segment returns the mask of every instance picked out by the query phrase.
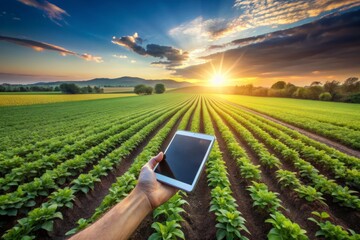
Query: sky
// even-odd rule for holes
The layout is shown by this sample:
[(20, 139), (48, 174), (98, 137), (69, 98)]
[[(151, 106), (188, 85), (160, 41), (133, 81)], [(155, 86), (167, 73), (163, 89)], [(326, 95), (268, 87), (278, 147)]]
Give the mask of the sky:
[(299, 85), (307, 85), (314, 81), (338, 80), (342, 81), (349, 77), (360, 77), (360, 0), (236, 0), (203, 0), (126, 1), (110, 0), (105, 1), (67, 0), (2, 0), (0, 8), (0, 83), (30, 83), (44, 81), (79, 80), (87, 80), (95, 78), (114, 78), (124, 76), (140, 77), (147, 79), (172, 79), (180, 81), (188, 81), (200, 84), (217, 84), (234, 85), (253, 84), (257, 86), (268, 86), (281, 79)]

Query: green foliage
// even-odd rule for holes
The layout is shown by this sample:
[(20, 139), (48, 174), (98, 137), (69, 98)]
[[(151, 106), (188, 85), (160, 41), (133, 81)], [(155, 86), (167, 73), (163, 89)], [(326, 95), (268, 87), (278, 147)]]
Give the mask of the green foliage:
[(319, 100), (325, 101), (329, 101), (332, 100), (332, 95), (328, 92), (323, 92), (325, 93), (321, 93), (319, 96)]
[(59, 85), (60, 90), (64, 93), (71, 94), (76, 94), (81, 92), (80, 87), (75, 84), (71, 83), (63, 83)]
[(245, 218), (241, 217), (239, 212), (235, 211), (230, 211), (223, 209), (221, 209), (215, 213), (217, 217), (216, 218), (217, 222), (216, 226), (218, 229), (216, 234), (216, 238), (219, 240), (224, 239), (244, 239), (242, 240), (249, 239), (241, 235), (240, 230), (244, 230), (249, 233), (249, 232), (245, 226)]
[(154, 89), (150, 86), (147, 86), (143, 84), (139, 84), (141, 85), (136, 85), (134, 88), (134, 93), (139, 94), (151, 95)]
[(43, 206), (29, 213), (28, 217), (18, 220), (18, 224), (13, 228), (8, 231), (4, 236), (3, 234), (3, 239), (21, 239), (27, 237), (31, 239), (36, 237), (33, 235), (28, 235), (40, 229), (42, 229), (51, 232), (53, 227), (54, 220), (58, 218), (62, 220), (62, 213), (57, 211), (58, 206), (55, 204), (48, 206)]
[(330, 239), (349, 240), (353, 240), (360, 239), (360, 235), (351, 230), (347, 231), (342, 227), (341, 226), (332, 224), (328, 219), (330, 217), (328, 213), (324, 212), (318, 213), (320, 212), (312, 212), (312, 214), (317, 218), (309, 218), (307, 219), (317, 224), (320, 228), (316, 233), (317, 238), (318, 237), (323, 237), (326, 239)]
[(260, 179), (260, 170), (258, 168), (261, 166), (256, 166), (250, 163), (246, 162), (244, 162), (240, 167), (241, 176), (248, 180), (256, 180)]
[(278, 180), (278, 184), (279, 182), (282, 187), (287, 187), (296, 188), (300, 186), (301, 184), (298, 178), (297, 177), (295, 172), (293, 172), (286, 170), (280, 169), (276, 171), (276, 176)]
[(248, 187), (248, 190), (253, 201), (253, 206), (263, 211), (271, 213), (276, 212), (279, 208), (283, 207), (281, 205), (281, 201), (278, 197), (279, 194), (274, 192), (269, 191), (266, 185), (263, 183), (252, 182), (252, 185)]
[[(97, 220), (100, 216), (114, 205), (119, 202), (125, 197), (129, 194), (136, 184), (136, 180), (140, 172), (141, 168), (153, 155), (157, 154), (159, 150), (162, 143), (166, 137), (178, 120), (180, 116), (190, 108), (192, 101), (189, 102), (180, 104), (180, 105), (147, 126), (143, 131), (149, 132), (164, 121), (164, 120), (170, 116), (172, 116), (162, 129), (158, 131), (156, 135), (151, 139), (146, 146), (142, 151), (136, 158), (133, 163), (125, 174), (117, 178), (116, 182), (109, 189), (110, 193), (106, 196), (98, 208), (96, 208), (95, 213), (89, 219), (78, 222), (79, 226), (75, 228), (68, 232), (68, 235), (73, 234), (82, 229), (82, 226), (89, 224)], [(145, 138), (147, 134), (140, 132), (135, 135), (141, 139)], [(129, 143), (129, 146), (134, 147), (134, 143)], [(141, 141), (137, 141), (138, 144)]]
[(74, 191), (68, 187), (63, 188), (65, 189), (60, 189), (52, 193), (49, 197), (50, 200), (48, 204), (52, 205), (53, 204), (57, 204), (58, 207), (62, 207), (65, 206), (69, 208), (71, 208), (73, 207), (73, 203), (72, 202), (75, 198)]
[(160, 83), (158, 84), (156, 84), (154, 88), (155, 89), (155, 93), (160, 94), (165, 92), (165, 85)]
[(306, 231), (302, 229), (301, 228), (298, 224), (292, 222), (288, 219), (281, 213), (279, 212), (275, 212), (274, 214), (270, 214), (271, 218), (267, 219), (266, 222), (272, 224), (272, 228), (268, 234), (267, 236), (269, 240), (291, 239), (298, 240), (306, 240), (309, 238), (305, 235)]
[(322, 193), (317, 191), (316, 189), (310, 186), (306, 186), (302, 185), (298, 187), (295, 190), (299, 195), (301, 198), (305, 198), (306, 200), (311, 202), (316, 201), (318, 201), (324, 204), (325, 204), (324, 199), (322, 196)]
[(286, 85), (286, 82), (282, 81), (279, 81), (275, 83), (271, 86), (271, 89), (284, 89)]
[(179, 224), (175, 221), (168, 221), (163, 224), (158, 222), (155, 222), (150, 226), (156, 230), (156, 232), (152, 234), (149, 238), (149, 240), (162, 240), (160, 239), (169, 240), (175, 240), (179, 238), (184, 239), (185, 239), (184, 233), (178, 228), (180, 228), (180, 224)]

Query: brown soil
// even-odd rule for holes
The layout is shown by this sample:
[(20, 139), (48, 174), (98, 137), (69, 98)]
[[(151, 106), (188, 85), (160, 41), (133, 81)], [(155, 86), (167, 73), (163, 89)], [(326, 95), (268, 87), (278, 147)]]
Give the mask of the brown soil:
[[(184, 206), (184, 210), (187, 212), (183, 216), (185, 221), (181, 223), (186, 239), (215, 239), (216, 231), (215, 225), (216, 225), (215, 215), (211, 212), (209, 212), (210, 204), (211, 199), (210, 190), (207, 184), (206, 167), (200, 178), (195, 189), (191, 192), (186, 195), (188, 196), (184, 198), (189, 204)], [(201, 108), (200, 127), (200, 132), (204, 132), (202, 112)], [(187, 126), (187, 130), (190, 130), (190, 126), (192, 121), (189, 121), (190, 124)]]
[(222, 100), (224, 101), (243, 110), (247, 111), (260, 116), (289, 128), (295, 130), (312, 139), (325, 144), (338, 150), (349, 155), (354, 156), (358, 158), (360, 158), (360, 151), (350, 148), (340, 143), (334, 141), (322, 136), (316, 134), (304, 129), (295, 126), (275, 118), (259, 112), (257, 111), (243, 106), (226, 100)]
[(230, 182), (234, 197), (237, 201), (238, 209), (246, 221), (246, 226), (252, 235), (250, 235), (244, 232), (241, 234), (243, 234), (250, 239), (266, 239), (266, 236), (270, 229), (270, 225), (265, 223), (266, 215), (263, 214), (256, 211), (255, 210), (252, 205), (252, 200), (247, 189), (247, 182), (243, 181), (240, 175), (239, 169), (235, 161), (230, 154), (216, 124), (212, 119), (215, 132), (218, 143), (224, 160), (226, 164), (229, 175), (228, 176)]
[(65, 239), (65, 233), (75, 227), (76, 227), (76, 221), (81, 218), (89, 218), (93, 214), (95, 210), (100, 204), (105, 196), (108, 194), (110, 186), (116, 181), (116, 178), (124, 174), (128, 169), (138, 154), (140, 154), (143, 149), (147, 144), (150, 139), (167, 123), (170, 117), (158, 127), (153, 130), (149, 135), (128, 157), (124, 158), (114, 170), (107, 176), (102, 177), (100, 182), (95, 184), (94, 190), (90, 191), (88, 194), (78, 193), (76, 195), (75, 203), (73, 209), (65, 209), (63, 212), (64, 221), (60, 220), (56, 220), (54, 226), (54, 230), (51, 234), (50, 238), (55, 239)]

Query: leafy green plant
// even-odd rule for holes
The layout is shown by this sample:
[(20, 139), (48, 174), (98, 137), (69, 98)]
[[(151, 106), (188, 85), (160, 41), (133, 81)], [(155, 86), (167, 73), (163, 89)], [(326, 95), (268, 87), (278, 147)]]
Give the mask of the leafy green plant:
[(292, 222), (281, 213), (279, 212), (275, 212), (274, 214), (270, 214), (271, 218), (266, 220), (266, 222), (272, 224), (272, 228), (268, 234), (267, 236), (269, 240), (289, 239), (300, 240), (306, 240), (309, 238), (305, 235), (306, 231), (302, 229), (301, 228), (298, 224)]
[(348, 233), (342, 226), (332, 224), (329, 220), (326, 220), (330, 217), (328, 213), (324, 212), (315, 212), (317, 211), (311, 213), (318, 219), (313, 218), (309, 218), (307, 219), (317, 224), (320, 228), (316, 233), (317, 238), (318, 237), (323, 237), (327, 239), (340, 239), (353, 240), (360, 239), (360, 235), (351, 230), (350, 229)]
[(81, 174), (77, 179), (73, 180), (72, 184), (73, 184), (71, 188), (75, 191), (81, 190), (85, 194), (89, 192), (90, 189), (94, 189), (94, 186), (95, 182), (100, 182), (100, 179), (97, 177), (93, 176), (89, 174)]
[(296, 174), (297, 173), (286, 170), (280, 169), (276, 171), (276, 176), (278, 180), (278, 183), (280, 183), (282, 187), (287, 187), (296, 188), (300, 186), (301, 185), (299, 180), (296, 176)]
[(156, 232), (152, 234), (149, 238), (149, 240), (162, 240), (160, 239), (169, 240), (175, 240), (178, 238), (185, 239), (184, 233), (178, 228), (180, 228), (180, 224), (175, 221), (167, 221), (163, 224), (158, 222), (154, 222), (151, 226)]
[(240, 170), (241, 176), (248, 180), (259, 180), (260, 178), (260, 170), (257, 168), (261, 167), (257, 165), (256, 166), (250, 163), (246, 162), (244, 162), (243, 165), (240, 166)]
[(272, 213), (272, 212), (276, 212), (281, 207), (281, 201), (278, 197), (279, 194), (274, 192), (268, 191), (268, 189), (266, 185), (262, 183), (252, 182), (253, 185), (252, 185), (248, 187), (248, 191), (250, 191), (250, 195), (253, 201), (253, 206), (254, 206), (261, 210)]
[(239, 212), (235, 211), (230, 211), (223, 209), (221, 209), (215, 212), (216, 216), (217, 223), (216, 226), (218, 229), (216, 234), (216, 238), (219, 240), (226, 238), (227, 239), (234, 239), (236, 238), (246, 240), (244, 239), (249, 239), (244, 236), (242, 236), (240, 232), (244, 230), (245, 231), (249, 233), (250, 233), (246, 227), (245, 224), (245, 218), (241, 217)]
[(69, 208), (73, 208), (73, 203), (71, 202), (75, 199), (74, 190), (69, 188), (70, 187), (67, 187), (63, 189), (60, 189), (52, 193), (49, 197), (50, 201), (47, 204), (53, 205), (52, 204), (56, 203), (58, 207), (61, 207), (65, 206)]
[(77, 223), (78, 226), (77, 227), (72, 229), (65, 233), (66, 236), (75, 234), (76, 233), (79, 231), (83, 230), (84, 229), (88, 226), (89, 226), (89, 221), (83, 218), (82, 218), (78, 220)]
[(306, 200), (311, 202), (315, 201), (319, 201), (319, 202), (324, 204), (326, 205), (325, 201), (324, 203), (324, 199), (322, 196), (321, 192), (319, 192), (314, 188), (310, 186), (306, 186), (302, 185), (294, 189), (299, 195), (301, 198), (305, 198)]
[(3, 239), (9, 240), (18, 239), (22, 239), (26, 238), (30, 239), (34, 238), (34, 235), (28, 235), (40, 229), (43, 229), (47, 231), (52, 231), (53, 227), (54, 220), (58, 218), (62, 220), (62, 216), (61, 212), (58, 212), (58, 206), (55, 204), (48, 206), (43, 206), (34, 210), (29, 213), (28, 217), (18, 220), (18, 224), (13, 228), (8, 231), (4, 236), (3, 234)]

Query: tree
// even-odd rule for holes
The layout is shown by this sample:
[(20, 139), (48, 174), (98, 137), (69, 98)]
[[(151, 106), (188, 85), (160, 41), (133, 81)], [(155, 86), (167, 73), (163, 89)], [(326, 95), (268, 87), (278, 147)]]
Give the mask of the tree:
[(290, 83), (287, 83), (284, 90), (285, 90), (285, 93), (284, 93), (286, 97), (291, 97), (297, 89), (297, 88), (294, 84)]
[(73, 84), (64, 83), (60, 85), (60, 89), (63, 93), (72, 94), (80, 93), (80, 89), (78, 85)]
[(312, 82), (310, 86), (321, 86), (322, 84), (322, 83), (318, 81), (313, 81), (315, 82)]
[(271, 86), (271, 89), (284, 89), (286, 85), (286, 82), (282, 81), (279, 81), (275, 83)]
[(324, 87), (323, 85), (325, 91), (331, 93), (329, 94), (334, 95), (339, 87), (340, 83), (339, 81), (333, 80), (331, 81), (327, 81), (324, 85)]
[(165, 92), (165, 85), (160, 83), (158, 84), (156, 84), (155, 87), (155, 93), (160, 94)]
[(320, 86), (312, 86), (308, 87), (305, 87), (304, 90), (305, 90), (304, 93), (304, 98), (308, 99), (312, 99), (315, 100), (319, 99), (319, 95), (323, 92), (323, 88)]
[(152, 94), (154, 89), (152, 89), (154, 88), (150, 86), (146, 86), (145, 89), (145, 95), (151, 95)]
[(141, 85), (136, 85), (134, 88), (134, 93), (139, 94), (144, 94), (145, 92), (146, 86), (143, 84), (139, 84)]
[(319, 96), (319, 99), (323, 101), (330, 101), (332, 99), (332, 95), (328, 92), (323, 92), (325, 93), (321, 93)]
[(343, 89), (345, 93), (353, 92), (357, 92), (360, 91), (360, 82), (358, 78), (356, 77), (351, 77), (347, 79), (346, 79), (342, 86), (342, 90)]

